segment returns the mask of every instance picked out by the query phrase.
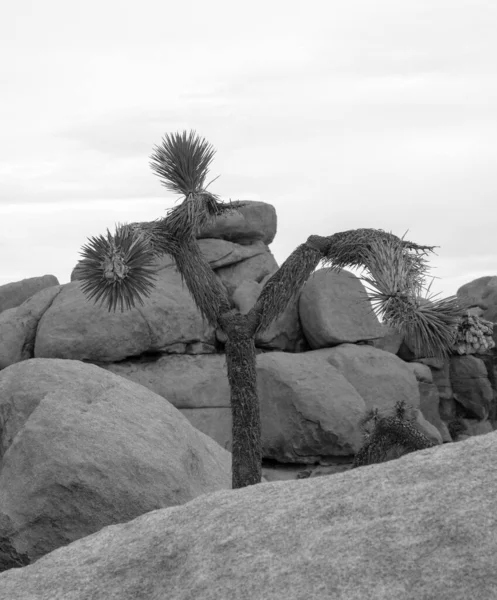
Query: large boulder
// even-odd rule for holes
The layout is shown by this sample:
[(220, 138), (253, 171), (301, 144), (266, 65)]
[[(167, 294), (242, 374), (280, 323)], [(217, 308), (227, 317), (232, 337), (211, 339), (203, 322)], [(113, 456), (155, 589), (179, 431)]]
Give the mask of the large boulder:
[(272, 205), (258, 201), (235, 201), (231, 204), (237, 209), (216, 217), (208, 224), (201, 229), (197, 235), (198, 238), (218, 238), (244, 244), (256, 241), (260, 241), (268, 245), (273, 241), (276, 234), (277, 224), (276, 211)]
[(150, 296), (144, 299), (144, 305), (130, 310), (109, 312), (106, 305), (100, 306), (87, 299), (82, 290), (80, 280), (66, 284), (40, 320), (35, 343), (34, 356), (38, 358), (60, 358), (82, 360), (93, 362), (98, 361), (112, 362), (149, 352), (194, 352), (197, 347), (203, 352), (208, 351), (215, 352), (215, 329), (204, 321), (180, 275), (173, 266), (160, 271)]
[(362, 437), (358, 423), (365, 410), (365, 404), (360, 395), (341, 373), (330, 364), (323, 351), (294, 354), (282, 352), (268, 352), (257, 356), (257, 384), (260, 399), (264, 458), (274, 459), (280, 462), (316, 463), (325, 461), (331, 456), (343, 456), (355, 454), (362, 444)]
[(214, 271), (226, 288), (230, 297), (234, 292), (243, 282), (247, 281), (260, 282), (278, 270), (278, 265), (273, 255), (269, 252), (264, 252), (231, 265), (219, 268)]
[(396, 354), (398, 353), (403, 341), (403, 335), (396, 329), (389, 326), (384, 323), (379, 323), (382, 331), (383, 337), (376, 339), (372, 340), (371, 345), (379, 349)]
[(481, 420), (486, 420), (489, 415), (491, 405), (494, 397), (491, 385), (487, 375), (487, 370), (483, 361), (472, 355), (450, 356), (450, 377), (453, 391), (457, 401), (467, 412), (469, 418), (475, 417)]
[(19, 306), (38, 292), (46, 288), (59, 285), (59, 282), (54, 275), (46, 275), (42, 276), (24, 279), (20, 281), (10, 283), (0, 286), (0, 313), (5, 310)]
[[(256, 347), (260, 348), (281, 350), (291, 352), (301, 352), (306, 345), (306, 341), (304, 337), (298, 313), (298, 294), (287, 306), (281, 315), (274, 320), (269, 327), (257, 334), (255, 340)], [(255, 304), (265, 284), (270, 277), (269, 274), (263, 281), (259, 283), (255, 281), (244, 281), (237, 287), (232, 296), (233, 303), (237, 307), (241, 314), (247, 314)], [(220, 338), (224, 341), (226, 339), (221, 332)]]
[(472, 597), (489, 600), (495, 597), (495, 566), (492, 558), (497, 552), (497, 529), (494, 511), (497, 482), (494, 469), (497, 462), (497, 432), (460, 442), (415, 452), (389, 462), (367, 466), (326, 477), (254, 485), (235, 492), (226, 490), (203, 496), (180, 507), (153, 511), (125, 524), (112, 526), (49, 554), (28, 567), (0, 574), (0, 600), (86, 600), (93, 597), (109, 600), (135, 600), (139, 598), (226, 600), (249, 598), (270, 600), (314, 598), (389, 600), (465, 600)]
[(33, 357), (36, 334), (40, 319), (56, 298), (64, 286), (51, 286), (38, 292), (31, 297), (18, 307), (8, 309), (0, 313), (0, 370), (10, 365)]
[(406, 416), (416, 418), (416, 427), (430, 439), (440, 444), (442, 439), (435, 427), (431, 427), (423, 415), (417, 416), (416, 410), (421, 408), (419, 388), (417, 380), (411, 368), (396, 356), (389, 352), (383, 351), (367, 345), (342, 344), (339, 346), (321, 351), (322, 355), (351, 383), (365, 402), (367, 411), (377, 407), (381, 415), (391, 415), (397, 401), (404, 401), (406, 405)]
[(224, 354), (186, 355), (164, 355), (155, 360), (127, 360), (116, 363), (101, 364), (102, 367), (113, 373), (142, 385), (165, 398), (183, 414), (192, 425), (216, 441), (219, 445), (228, 450), (232, 448), (232, 423), (229, 382), (227, 377), (226, 358)]
[(382, 338), (385, 334), (376, 316), (372, 311), (370, 301), (363, 285), (358, 277), (346, 270), (336, 272), (329, 269), (321, 269), (314, 272), (303, 287), (299, 300), (299, 314), (305, 336), (311, 348), (316, 349), (335, 346), (339, 344), (378, 339)]
[[(284, 462), (311, 463), (324, 461), (331, 456), (350, 456), (356, 453), (363, 442), (358, 423), (365, 410), (364, 402), (358, 393), (319, 351), (296, 354), (275, 351), (259, 354), (257, 358), (257, 381), (261, 412), (263, 447), (263, 457)], [(105, 366), (108, 370), (141, 384), (169, 399), (194, 425), (228, 449), (232, 447), (231, 413), (230, 394), (224, 355), (162, 357), (148, 364), (130, 361)]]
[(231, 455), (195, 428), (166, 400), (143, 387), (98, 367), (77, 361), (53, 359), (32, 359), (8, 367), (0, 373), (0, 511), (11, 520), (10, 539), (17, 552), (27, 553), (31, 561), (59, 547), (91, 534), (110, 524), (122, 523), (155, 509), (180, 505), (202, 494), (231, 487)]

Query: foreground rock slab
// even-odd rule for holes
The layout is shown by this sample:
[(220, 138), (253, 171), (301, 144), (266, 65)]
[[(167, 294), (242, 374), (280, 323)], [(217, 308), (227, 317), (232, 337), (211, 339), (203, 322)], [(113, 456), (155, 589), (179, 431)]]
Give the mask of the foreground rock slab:
[(0, 574), (0, 600), (88, 600), (95, 597), (110, 600), (134, 600), (138, 598), (186, 600), (240, 600), (244, 599), (285, 600), (319, 599), (350, 600), (441, 600), (494, 599), (497, 586), (494, 557), (497, 551), (497, 520), (494, 509), (497, 490), (497, 432), (457, 443), (416, 452), (390, 462), (356, 469), (339, 474), (287, 482), (266, 483), (234, 491), (222, 491), (202, 496), (182, 506), (151, 512), (125, 524), (111, 526), (48, 555), (31, 565)]
[(31, 359), (8, 367), (0, 373), (0, 537), (7, 535), (16, 551), (26, 553), (32, 561), (59, 547), (91, 534), (110, 524), (125, 522), (151, 510), (182, 504), (201, 494), (231, 487), (231, 455), (210, 438), (194, 428), (169, 402), (146, 388), (95, 366), (76, 361), (53, 359)]

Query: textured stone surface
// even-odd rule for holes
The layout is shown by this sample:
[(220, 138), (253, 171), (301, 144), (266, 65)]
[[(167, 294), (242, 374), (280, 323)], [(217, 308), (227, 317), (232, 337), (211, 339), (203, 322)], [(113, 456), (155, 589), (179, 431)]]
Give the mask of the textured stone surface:
[(0, 370), (8, 366), (33, 357), (36, 332), (41, 318), (45, 312), (51, 305), (56, 297), (60, 292), (63, 286), (51, 286), (36, 293), (18, 307), (8, 309), (0, 314)]
[(403, 337), (398, 331), (388, 326), (383, 323), (380, 323), (381, 330), (384, 337), (377, 339), (372, 340), (372, 344), (375, 348), (396, 354), (397, 354), (399, 350), (402, 343)]
[(442, 436), (443, 437), (445, 431), (443, 425), (440, 414), (440, 399), (437, 388), (434, 384), (421, 381), (418, 381), (418, 385), (420, 394), (420, 409), (426, 420), (436, 427)]
[(425, 365), (429, 366), (432, 376), (432, 381), (437, 387), (439, 394), (440, 400), (448, 400), (452, 398), (453, 392), (450, 377), (450, 360), (448, 359), (443, 360), (427, 359), (420, 359)]
[(467, 435), (475, 436), (479, 435), (483, 435), (493, 432), (493, 427), (489, 421), (482, 421), (475, 419), (462, 419), (467, 428)]
[(362, 438), (358, 423), (365, 410), (364, 400), (349, 382), (326, 360), (326, 353), (317, 351), (298, 354), (271, 351), (257, 356), (257, 379), (261, 408), (264, 458), (272, 458), (282, 462), (294, 462), (311, 463), (320, 461), (323, 457), (355, 454), (361, 445)]
[(338, 273), (325, 269), (321, 269), (314, 272), (303, 287), (299, 301), (299, 314), (304, 334), (311, 348), (316, 349), (330, 347), (343, 343), (354, 342), (362, 340), (370, 340), (383, 337), (384, 333), (376, 316), (371, 312), (371, 305), (364, 287), (359, 279), (351, 273), (345, 270)]
[(260, 282), (269, 275), (271, 275), (278, 270), (278, 265), (273, 255), (269, 252), (265, 252), (225, 267), (214, 270), (216, 274), (225, 286), (231, 296), (237, 288), (245, 281), (251, 281)]
[[(365, 402), (367, 410), (377, 407), (382, 415), (391, 415), (397, 401), (405, 401), (407, 416), (414, 416), (416, 409), (421, 408), (418, 383), (412, 368), (393, 354), (367, 345), (342, 344), (337, 347), (321, 351), (326, 355), (328, 361), (353, 385)], [(422, 415), (417, 418), (417, 426), (420, 431), (438, 443), (442, 442), (440, 435), (435, 434), (426, 417)]]
[(20, 281), (8, 283), (0, 286), (0, 313), (5, 310), (19, 306), (35, 294), (44, 289), (54, 286), (58, 286), (59, 282), (54, 275), (45, 275), (43, 276), (35, 277), (24, 279)]
[(231, 406), (228, 407), (220, 406), (218, 407), (194, 408), (179, 408), (180, 412), (184, 415), (193, 426), (213, 439), (223, 448), (231, 452), (232, 450), (232, 421)]
[(218, 238), (240, 243), (249, 243), (255, 241), (261, 241), (269, 245), (273, 240), (276, 234), (277, 226), (277, 219), (276, 212), (273, 206), (264, 202), (254, 201), (235, 201), (231, 204), (238, 209), (237, 210), (215, 218), (212, 222), (201, 230), (198, 234), (197, 238)]
[(366, 345), (342, 344), (333, 348), (322, 350), (321, 354), (351, 383), (363, 399), (368, 410), (376, 407), (381, 411), (390, 412), (397, 402), (402, 400), (415, 408), (419, 407), (420, 401), (417, 381), (410, 368), (401, 360), (393, 354)]
[(124, 377), (149, 389), (165, 398), (176, 408), (189, 408), (230, 407), (230, 390), (227, 376), (226, 357), (223, 353), (214, 355), (202, 355), (190, 356), (176, 355), (162, 356), (156, 360), (129, 360), (111, 364), (101, 364), (102, 367), (117, 375)]
[(427, 365), (420, 363), (415, 362), (406, 363), (407, 368), (409, 368), (415, 377), (418, 382), (429, 383), (433, 383), (433, 377), (430, 369)]
[(231, 487), (231, 456), (210, 438), (198, 431), (167, 401), (143, 387), (98, 367), (76, 361), (52, 359), (32, 359), (8, 367), (0, 373), (0, 511), (10, 518), (14, 526), (11, 540), (17, 551), (27, 553), (32, 561), (59, 547), (95, 532), (108, 525), (125, 522), (148, 511), (184, 503), (204, 493)]
[(87, 300), (81, 289), (81, 282), (75, 281), (65, 285), (53, 303), (40, 320), (33, 355), (38, 358), (63, 358), (80, 360), (112, 362), (149, 352), (167, 351), (170, 346), (174, 353), (176, 344), (200, 342), (215, 345), (214, 328), (204, 322), (187, 288), (182, 284), (180, 274), (172, 267), (160, 272), (156, 285), (149, 298), (144, 299), (144, 306), (121, 312), (119, 306), (116, 312), (108, 312), (106, 304), (102, 307)]
[[(319, 352), (296, 354), (275, 351), (257, 355), (257, 377), (261, 414), (264, 457), (287, 462), (312, 463), (330, 455), (353, 455), (360, 446), (361, 438), (358, 422), (366, 408), (364, 402), (357, 392)], [(230, 394), (224, 355), (170, 356), (149, 363), (130, 361), (105, 366), (108, 370), (141, 384), (168, 399), (199, 429), (209, 435), (224, 447), (231, 448), (231, 418), (226, 409), (230, 410)]]
[[(281, 315), (265, 330), (257, 334), (255, 340), (256, 346), (262, 348), (273, 349), (294, 352), (300, 352), (306, 343), (303, 333), (298, 313), (298, 294), (288, 305)], [(254, 281), (244, 281), (236, 289), (233, 294), (232, 299), (235, 305), (242, 314), (247, 314), (255, 304), (266, 282), (270, 278), (269, 274), (260, 284)]]
[(150, 512), (126, 524), (113, 526), (58, 550), (23, 569), (0, 574), (0, 600), (86, 600), (90, 598), (112, 600), (135, 600), (139, 598), (170, 598), (176, 600), (241, 600), (245, 598), (271, 600), (333, 599), (338, 600), (466, 600), (470, 598), (495, 599), (495, 560), (497, 549), (497, 528), (494, 509), (497, 492), (497, 433), (493, 433), (409, 454), (391, 462), (363, 467), (327, 477), (255, 485), (235, 492), (227, 490), (205, 495), (180, 507)]
[(235, 264), (261, 254), (267, 254), (269, 250), (268, 246), (261, 241), (256, 241), (249, 244), (243, 245), (221, 239), (207, 238), (198, 240), (200, 250), (212, 269), (216, 269)]
[(470, 355), (450, 356), (450, 377), (454, 395), (458, 403), (462, 405), (471, 415), (481, 420), (487, 419), (493, 398), (493, 391), (487, 376), (487, 370), (482, 360)]

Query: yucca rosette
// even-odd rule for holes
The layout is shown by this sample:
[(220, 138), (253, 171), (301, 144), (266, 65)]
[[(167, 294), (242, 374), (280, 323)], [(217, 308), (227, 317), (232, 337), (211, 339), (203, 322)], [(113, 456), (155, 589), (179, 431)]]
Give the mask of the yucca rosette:
[(374, 312), (388, 325), (400, 333), (415, 355), (425, 357), (447, 357), (453, 346), (460, 320), (465, 308), (455, 296), (437, 299), (435, 295), (428, 295), (429, 289), (425, 284), (425, 278), (428, 267), (422, 255), (412, 254), (412, 250), (403, 243), (401, 239), (392, 237), (388, 239), (372, 240), (369, 245), (368, 254), (363, 263), (368, 273), (360, 278), (365, 282)]
[(143, 298), (149, 297), (154, 285), (156, 269), (154, 269), (155, 255), (146, 236), (138, 230), (133, 230), (125, 226), (117, 226), (114, 236), (107, 229), (107, 237), (101, 235), (90, 238), (89, 243), (82, 247), (79, 269), (82, 289), (87, 298), (101, 305), (107, 303), (108, 311), (115, 310), (118, 303), (123, 313), (125, 305), (127, 310), (134, 308), (137, 301), (143, 306)]

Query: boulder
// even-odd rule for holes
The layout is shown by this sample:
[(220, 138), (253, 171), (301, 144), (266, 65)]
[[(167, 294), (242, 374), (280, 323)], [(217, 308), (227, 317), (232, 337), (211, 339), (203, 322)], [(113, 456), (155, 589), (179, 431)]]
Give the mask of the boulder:
[[(265, 330), (257, 334), (255, 340), (256, 347), (277, 350), (292, 352), (298, 352), (302, 351), (306, 344), (299, 318), (298, 311), (298, 294), (288, 305), (281, 315)], [(232, 296), (233, 303), (237, 307), (241, 314), (247, 314), (255, 304), (265, 284), (270, 277), (269, 274), (260, 284), (255, 281), (244, 281), (237, 287)]]
[(446, 437), (447, 429), (442, 420), (440, 414), (440, 398), (437, 386), (433, 382), (433, 376), (430, 367), (424, 364), (415, 362), (405, 363), (415, 376), (418, 383), (418, 387), (420, 396), (420, 410), (425, 419), (435, 427), (439, 432), (443, 441), (451, 441)]
[(269, 252), (265, 252), (231, 265), (219, 268), (214, 271), (226, 288), (230, 297), (238, 287), (245, 281), (251, 281), (260, 282), (269, 275), (271, 275), (278, 270), (278, 265), (273, 255)]
[(5, 310), (19, 306), (38, 292), (46, 288), (59, 285), (59, 282), (53, 274), (24, 279), (20, 281), (5, 284), (0, 286), (0, 313)]
[(381, 330), (383, 334), (383, 337), (373, 340), (372, 344), (375, 348), (396, 354), (398, 353), (402, 343), (403, 339), (403, 335), (396, 330), (396, 329), (389, 326), (384, 323), (380, 323)]
[(489, 600), (495, 597), (495, 566), (492, 558), (497, 552), (497, 534), (494, 511), (497, 481), (493, 475), (497, 458), (497, 432), (408, 454), (396, 460), (355, 469), (331, 476), (253, 485), (235, 492), (226, 490), (203, 496), (180, 507), (156, 510), (125, 524), (114, 525), (57, 550), (21, 570), (12, 570), (0, 575), (0, 600), (85, 600), (91, 598), (130, 600), (149, 598), (220, 600), (249, 598), (269, 600), (315, 598), (387, 600), (413, 599), (461, 600), (474, 597)]
[(117, 363), (103, 364), (99, 365), (115, 374), (140, 384), (165, 398), (183, 414), (193, 426), (212, 438), (223, 448), (231, 451), (232, 443), (232, 424), (229, 383), (228, 383), (225, 354), (190, 356), (164, 355), (154, 360), (127, 360)]
[(406, 363), (407, 368), (412, 372), (419, 384), (420, 383), (433, 383), (433, 376), (429, 367), (422, 363), (415, 362)]
[(0, 370), (8, 366), (33, 357), (36, 332), (41, 318), (51, 305), (64, 286), (50, 286), (36, 293), (18, 307), (8, 309), (0, 313)]
[(143, 387), (98, 367), (71, 360), (47, 359), (31, 359), (8, 367), (0, 373), (0, 513), (6, 514), (15, 526), (10, 538), (17, 552), (27, 553), (31, 561), (59, 547), (96, 532), (108, 525), (125, 522), (151, 510), (182, 504), (202, 494), (231, 487), (231, 456), (210, 438), (197, 430), (166, 400)]
[(452, 385), (450, 379), (450, 359), (440, 359), (426, 358), (424, 359), (419, 359), (416, 364), (423, 364), (429, 367), (431, 372), (433, 382), (437, 387), (440, 399), (443, 400), (450, 400), (453, 395)]
[[(257, 379), (262, 421), (263, 457), (284, 462), (311, 463), (323, 461), (330, 456), (353, 455), (360, 448), (362, 437), (358, 423), (365, 410), (364, 402), (357, 392), (319, 352), (296, 354), (275, 351), (257, 355)], [(208, 355), (193, 357), (180, 356), (162, 357), (148, 364), (130, 361), (105, 366), (108, 370), (141, 384), (171, 400), (196, 427), (217, 441), (222, 446), (230, 450), (232, 442), (230, 393), (224, 355)]]
[(484, 435), (493, 432), (493, 427), (489, 421), (482, 421), (475, 419), (462, 419), (467, 429), (466, 434), (471, 436)]
[(270, 253), (268, 246), (263, 241), (255, 241), (251, 243), (243, 245), (232, 242), (223, 239), (207, 238), (198, 240), (198, 244), (203, 255), (213, 270), (236, 264), (259, 255)]
[(348, 382), (355, 388), (364, 401), (367, 410), (377, 407), (381, 412), (390, 413), (397, 401), (403, 400), (408, 405), (418, 409), (420, 401), (417, 381), (411, 370), (406, 364), (393, 354), (366, 345), (342, 344), (335, 347), (319, 351), (322, 356), (345, 377)]
[(109, 312), (106, 305), (100, 306), (87, 299), (81, 288), (79, 280), (64, 285), (54, 302), (41, 318), (36, 337), (34, 356), (38, 358), (60, 358), (90, 361), (112, 362), (149, 352), (177, 352), (191, 344), (199, 342), (210, 345), (214, 351), (215, 337), (214, 328), (204, 321), (188, 290), (181, 280), (181, 276), (174, 267), (160, 271), (154, 288), (149, 297), (144, 299), (144, 306), (121, 312), (119, 306), (115, 312)]
[(202, 228), (197, 235), (198, 238), (217, 238), (244, 244), (260, 241), (268, 245), (273, 241), (276, 234), (277, 224), (276, 211), (272, 205), (257, 201), (235, 201), (231, 203), (236, 210), (214, 218), (210, 223)]
[(321, 269), (314, 272), (303, 287), (299, 300), (299, 314), (304, 334), (311, 348), (316, 349), (330, 347), (340, 344), (383, 338), (384, 333), (376, 316), (372, 311), (371, 304), (365, 289), (359, 278), (345, 270), (337, 272), (327, 269)]
[(355, 454), (362, 444), (362, 436), (359, 426), (359, 421), (365, 410), (365, 403), (359, 394), (340, 372), (331, 365), (323, 351), (314, 351), (296, 354), (275, 351), (257, 355), (257, 382), (261, 408), (263, 447), (263, 457), (281, 462), (293, 462), (311, 464), (324, 461), (331, 456), (345, 456)]
[(482, 360), (472, 355), (450, 356), (450, 377), (452, 386), (457, 402), (463, 406), (468, 411), (468, 415), (485, 421), (488, 417), (491, 404), (493, 400), (493, 391), (489, 380), (488, 380), (486, 367)]
[[(330, 363), (352, 384), (364, 401), (367, 410), (378, 408), (382, 415), (391, 415), (397, 401), (404, 401), (406, 405), (406, 416), (415, 417), (415, 410), (421, 408), (418, 384), (412, 368), (391, 353), (383, 351), (367, 345), (342, 344), (339, 346), (321, 351)], [(416, 417), (418, 429), (434, 441), (441, 443), (440, 434), (434, 434), (433, 429), (426, 421), (427, 415)]]

